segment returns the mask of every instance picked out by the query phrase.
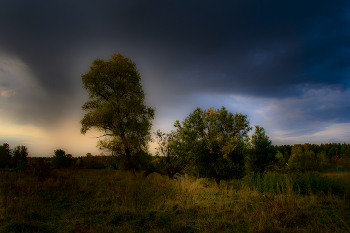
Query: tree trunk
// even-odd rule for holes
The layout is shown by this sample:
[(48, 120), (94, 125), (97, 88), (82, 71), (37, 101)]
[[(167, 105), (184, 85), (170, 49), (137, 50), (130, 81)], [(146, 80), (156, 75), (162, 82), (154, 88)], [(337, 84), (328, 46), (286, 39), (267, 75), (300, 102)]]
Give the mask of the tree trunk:
[(125, 160), (126, 170), (130, 170), (132, 169), (131, 154), (129, 148), (125, 148), (125, 157), (126, 155)]

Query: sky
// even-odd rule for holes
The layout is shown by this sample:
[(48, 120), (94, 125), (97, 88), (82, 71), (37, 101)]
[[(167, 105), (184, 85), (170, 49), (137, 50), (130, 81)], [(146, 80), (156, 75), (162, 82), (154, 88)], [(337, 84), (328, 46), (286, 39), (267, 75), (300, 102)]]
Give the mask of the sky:
[[(84, 135), (80, 134), (80, 121), (86, 113), (80, 108), (88, 99), (88, 94), (82, 87), (81, 75), (86, 73), (96, 58), (109, 59), (111, 54), (120, 53), (134, 61), (141, 75), (141, 80), (146, 96), (146, 105), (156, 108), (152, 131), (171, 132), (175, 121), (184, 119), (198, 107), (203, 109), (224, 107), (231, 112), (246, 114), (251, 124), (264, 127), (273, 144), (279, 145), (301, 143), (350, 143), (350, 1), (302, 0), (270, 0), (174, 1), (144, 0), (113, 1), (69, 0), (53, 1), (1, 0), (0, 5), (0, 143), (9, 143), (11, 147), (22, 145), (28, 146), (29, 156), (52, 156), (55, 149), (62, 149), (74, 156), (83, 156), (87, 153), (98, 154), (102, 153), (96, 148), (99, 132), (92, 131)], [(154, 152), (155, 143), (150, 143), (150, 151)]]

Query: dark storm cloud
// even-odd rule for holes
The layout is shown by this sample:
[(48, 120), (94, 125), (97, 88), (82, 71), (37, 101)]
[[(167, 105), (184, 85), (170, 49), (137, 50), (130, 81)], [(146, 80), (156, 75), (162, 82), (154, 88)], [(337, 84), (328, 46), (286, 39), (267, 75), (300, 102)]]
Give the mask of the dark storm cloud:
[[(159, 42), (160, 46), (153, 49), (158, 56), (151, 58), (161, 68), (165, 65), (163, 79), (164, 86), (177, 87), (178, 91), (184, 93), (189, 92), (240, 93), (271, 97), (301, 95), (297, 85), (302, 84), (338, 84), (347, 87), (349, 65), (347, 61), (350, 55), (347, 51), (349, 47), (349, 21), (346, 15), (348, 7), (341, 3), (302, 1), (265, 3), (261, 2), (244, 1), (244, 3), (200, 3), (190, 2), (183, 5), (177, 3), (173, 5), (165, 3), (148, 4), (136, 9), (133, 14), (129, 17), (133, 19), (129, 25), (133, 28), (140, 39), (153, 45)], [(165, 47), (166, 53), (161, 52)]]
[[(81, 91), (80, 74), (86, 72), (93, 59), (97, 57), (107, 58), (110, 53), (120, 52), (135, 61), (139, 68), (148, 66), (149, 72), (139, 71), (144, 74), (144, 79), (153, 84), (146, 84), (146, 91), (157, 105), (164, 105), (168, 92), (177, 95), (194, 93), (201, 94), (241, 94), (259, 97), (285, 98), (289, 97), (302, 98), (304, 88), (317, 86), (321, 89), (330, 85), (345, 90), (349, 87), (350, 58), (349, 1), (182, 1), (46, 1), (13, 1), (0, 2), (0, 51), (19, 57), (30, 69), (39, 84), (50, 96), (43, 101), (35, 99), (36, 107), (45, 106), (45, 111), (41, 111), (42, 116), (46, 114), (57, 118), (63, 114), (59, 109), (70, 107)], [(87, 61), (83, 69), (76, 71), (79, 60)], [(162, 89), (163, 97), (156, 96), (156, 89)], [(26, 110), (35, 117), (37, 111)], [(340, 109), (343, 113), (349, 110)], [(108, 51), (101, 50), (107, 47)]]

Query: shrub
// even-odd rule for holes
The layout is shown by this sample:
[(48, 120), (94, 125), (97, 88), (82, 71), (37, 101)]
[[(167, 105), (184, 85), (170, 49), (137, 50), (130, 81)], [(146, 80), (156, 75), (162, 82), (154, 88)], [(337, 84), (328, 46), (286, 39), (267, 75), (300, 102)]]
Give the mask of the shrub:
[(52, 158), (52, 162), (55, 168), (68, 167), (70, 167), (72, 164), (73, 158), (71, 154), (68, 154), (66, 155), (65, 151), (60, 149), (58, 149), (54, 151), (54, 156)]

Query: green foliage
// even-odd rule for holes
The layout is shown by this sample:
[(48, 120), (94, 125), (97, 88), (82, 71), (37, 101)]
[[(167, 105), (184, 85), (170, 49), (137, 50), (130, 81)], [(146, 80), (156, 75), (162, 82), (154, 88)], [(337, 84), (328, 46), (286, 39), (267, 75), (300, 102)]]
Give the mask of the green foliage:
[(331, 148), (327, 154), (329, 159), (331, 159), (333, 157), (338, 157), (339, 159), (339, 151), (337, 147), (334, 146), (332, 147)]
[(13, 167), (18, 169), (19, 170), (23, 170), (27, 161), (28, 154), (28, 150), (27, 147), (23, 146), (17, 146), (13, 151), (12, 163)]
[[(152, 159), (153, 161), (153, 156), (147, 152), (142, 150), (140, 150), (136, 152), (132, 158), (132, 163), (136, 165), (137, 170), (145, 170), (149, 168), (153, 168)], [(127, 167), (124, 167), (125, 170), (128, 170)], [(122, 166), (123, 166), (123, 163), (119, 164)]]
[(350, 145), (345, 143), (343, 143), (342, 145), (341, 143), (340, 154), (344, 154), (348, 156), (350, 156)]
[(155, 110), (146, 106), (144, 101), (145, 95), (141, 85), (141, 80), (139, 72), (137, 71), (135, 63), (120, 54), (112, 54), (110, 60), (106, 61), (99, 59), (95, 60), (87, 73), (81, 76), (84, 87), (89, 93), (89, 100), (81, 108), (87, 112), (81, 122), (82, 126), (81, 131), (84, 135), (89, 129), (94, 128), (103, 132), (105, 136), (109, 136), (104, 140), (99, 140), (99, 146), (101, 149), (106, 148), (111, 150), (123, 161), (125, 169), (132, 170), (137, 169), (138, 165), (133, 163), (137, 160), (132, 158), (140, 151), (147, 151), (147, 145), (151, 138), (150, 131)]
[(275, 147), (276, 151), (280, 151), (282, 153), (285, 160), (288, 161), (291, 154), (292, 146), (290, 145), (275, 145)]
[(223, 107), (220, 110), (212, 108), (205, 110), (198, 108), (192, 113), (181, 123), (177, 120), (174, 125), (177, 129), (179, 134), (178, 141), (178, 151), (189, 157), (191, 162), (191, 167), (192, 173), (196, 174), (200, 177), (214, 178), (218, 186), (220, 181), (235, 178), (239, 178), (243, 176), (244, 166), (244, 154), (247, 150), (245, 141), (248, 133), (251, 129), (246, 115), (238, 114), (232, 114)]
[(349, 185), (346, 180), (337, 178), (331, 178), (326, 176), (322, 176), (320, 172), (304, 172), (306, 173), (283, 174), (271, 173), (267, 173), (263, 175), (249, 174), (246, 175), (243, 180), (243, 185), (249, 188), (256, 188), (262, 193), (270, 192), (271, 193), (280, 193), (287, 194), (294, 193), (306, 195), (315, 194), (325, 194), (332, 193), (341, 196), (347, 195), (349, 191), (345, 188)]
[[(265, 133), (265, 132), (264, 128), (258, 125), (256, 126), (255, 127), (255, 131), (253, 135), (252, 134), (252, 139), (251, 141), (252, 147), (247, 157), (247, 166), (249, 170), (255, 173), (259, 173), (262, 174), (264, 173), (266, 168), (269, 164), (276, 163), (275, 150), (273, 146), (271, 145), (272, 143), (269, 139), (269, 138)], [(279, 159), (282, 160), (282, 158)]]
[[(305, 150), (312, 150), (316, 155), (322, 152), (325, 152), (328, 158), (328, 160), (330, 160), (335, 156), (339, 158), (341, 154), (345, 155), (350, 156), (350, 144), (342, 143), (344, 144), (336, 143), (331, 143), (316, 145), (318, 144), (311, 144), (307, 143), (303, 145), (303, 146)], [(275, 148), (282, 153), (287, 161), (288, 161), (291, 154), (291, 151), (293, 146), (289, 145), (281, 145), (277, 146), (276, 144)]]
[(65, 151), (61, 149), (58, 149), (54, 151), (54, 156), (52, 158), (52, 164), (53, 164), (55, 168), (70, 167), (72, 164), (73, 158), (71, 154), (68, 154), (66, 155)]
[(286, 162), (287, 162), (283, 154), (279, 151), (278, 150), (276, 155), (277, 165), (281, 168), (286, 166)]
[(312, 150), (308, 150), (310, 147), (306, 144), (303, 145), (299, 144), (295, 144), (292, 149), (292, 154), (288, 162), (288, 167), (291, 172), (299, 172), (314, 171), (318, 171), (320, 168), (315, 154)]
[(9, 144), (5, 143), (1, 146), (0, 147), (0, 168), (3, 168), (7, 166), (10, 166), (11, 162), (11, 156), (12, 158), (10, 147), (9, 149)]
[(182, 175), (189, 164), (189, 157), (185, 151), (185, 154), (181, 147), (182, 143), (181, 143), (179, 135), (179, 131), (172, 131), (168, 134), (162, 133), (159, 129), (156, 133), (158, 145), (156, 149), (156, 160), (154, 161), (156, 169), (167, 174), (169, 178), (173, 178), (177, 173)]
[(330, 178), (326, 176), (322, 176), (319, 172), (309, 172), (305, 173), (295, 177), (295, 179), (294, 190), (299, 193), (304, 194), (308, 194), (313, 193), (322, 192), (326, 194), (330, 192), (336, 195), (343, 196), (348, 193), (347, 192), (346, 188), (347, 184), (346, 180), (337, 178)]
[(331, 165), (328, 157), (327, 156), (326, 152), (324, 151), (323, 151), (317, 154), (317, 161), (318, 165), (321, 170), (330, 167), (330, 165)]
[[(343, 156), (350, 156), (350, 144), (342, 143), (343, 144), (337, 143), (331, 143), (316, 145), (318, 144), (312, 144), (307, 143), (298, 146), (304, 151), (313, 151), (316, 156), (317, 163), (320, 170), (330, 169), (331, 166), (336, 170), (343, 169), (347, 170), (343, 161)], [(295, 146), (285, 145), (275, 146), (275, 149), (283, 154), (286, 161), (288, 161), (293, 150), (295, 150)]]

